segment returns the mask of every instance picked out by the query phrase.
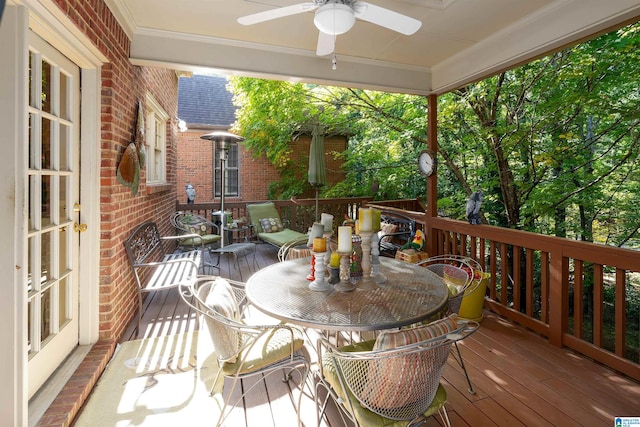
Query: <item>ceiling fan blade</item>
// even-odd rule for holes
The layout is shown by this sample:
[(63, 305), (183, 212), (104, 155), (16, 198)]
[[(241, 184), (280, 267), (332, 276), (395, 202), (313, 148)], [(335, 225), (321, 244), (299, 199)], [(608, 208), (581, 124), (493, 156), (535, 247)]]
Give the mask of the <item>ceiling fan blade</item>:
[(327, 34), (321, 31), (319, 31), (318, 41), (316, 54), (319, 56), (323, 56), (328, 55), (334, 52), (335, 48), (335, 36)]
[(355, 14), (356, 18), (387, 28), (405, 35), (412, 35), (421, 27), (422, 22), (411, 17), (365, 2), (356, 2), (354, 6)]
[(243, 25), (250, 25), (297, 14), (315, 10), (318, 6), (312, 2), (307, 2), (279, 8), (253, 14), (238, 18), (237, 22)]

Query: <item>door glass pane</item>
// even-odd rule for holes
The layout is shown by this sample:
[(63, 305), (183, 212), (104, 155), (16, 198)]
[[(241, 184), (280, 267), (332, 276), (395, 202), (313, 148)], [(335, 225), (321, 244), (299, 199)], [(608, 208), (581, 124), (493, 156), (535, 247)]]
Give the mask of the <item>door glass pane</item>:
[(69, 227), (64, 227), (59, 230), (59, 249), (58, 253), (59, 261), (59, 275), (62, 276), (66, 272), (69, 267), (68, 260), (68, 256), (69, 250), (68, 245)]
[(37, 119), (34, 114), (30, 114), (29, 117), (28, 142), (29, 146), (28, 148), (29, 152), (29, 169), (35, 169), (38, 167), (38, 163), (36, 163), (38, 157), (36, 152), (39, 152), (39, 142), (36, 141), (36, 131)]
[(29, 98), (29, 105), (35, 108), (34, 87), (34, 67), (33, 63), (35, 54), (31, 51), (28, 58), (29, 65), (28, 63), (29, 76), (28, 74)]
[(33, 232), (36, 228), (35, 220), (36, 216), (36, 198), (34, 189), (37, 188), (36, 182), (37, 180), (36, 176), (31, 175), (28, 179), (28, 189), (29, 193), (28, 198), (28, 224), (29, 232)]
[(41, 234), (41, 255), (41, 276), (40, 283), (43, 284), (52, 279), (51, 273), (52, 275), (51, 252), (51, 232)]
[(52, 112), (52, 107), (51, 84), (51, 76), (52, 68), (50, 64), (43, 60), (42, 63), (42, 91), (41, 95), (42, 99), (42, 110), (46, 112)]
[(51, 224), (52, 223), (51, 214), (51, 193), (52, 189), (51, 182), (51, 176), (46, 175), (42, 175), (41, 178), (41, 218), (43, 228)]
[(70, 177), (66, 176), (60, 176), (59, 179), (59, 219), (60, 223), (71, 220), (71, 213), (72, 209), (70, 209), (71, 203), (68, 197), (69, 195), (69, 187)]
[(59, 143), (59, 171), (70, 171), (69, 147), (69, 143), (71, 134), (70, 126), (61, 123), (59, 129), (60, 129), (59, 138), (58, 145)]
[(52, 297), (52, 288), (48, 288), (42, 293), (41, 302), (41, 336), (40, 338), (42, 342), (50, 336), (52, 327), (51, 322), (51, 317), (52, 309), (51, 311)]
[(28, 267), (27, 275), (28, 279), (27, 284), (27, 290), (30, 297), (32, 292), (36, 289), (33, 282), (34, 273), (34, 268), (33, 264), (35, 257), (33, 256), (34, 246), (34, 238), (30, 237), (28, 240), (28, 260), (27, 269)]
[(68, 299), (70, 296), (70, 280), (69, 275), (60, 281), (59, 286), (59, 325), (63, 326), (65, 322), (70, 319), (69, 303)]
[(44, 117), (42, 120), (42, 126), (41, 133), (42, 131), (41, 151), (42, 149), (41, 156), (42, 162), (41, 169), (51, 169), (51, 140), (52, 122)]
[(59, 91), (60, 97), (59, 101), (60, 107), (60, 112), (59, 116), (66, 120), (71, 120), (71, 110), (70, 108), (71, 102), (69, 94), (70, 77), (63, 73), (59, 73), (60, 82)]
[(28, 324), (27, 328), (28, 340), (28, 353), (31, 354), (32, 352), (32, 344), (31, 346), (32, 338), (32, 333), (31, 335), (33, 322), (32, 321), (33, 306), (34, 302), (31, 298), (28, 302)]

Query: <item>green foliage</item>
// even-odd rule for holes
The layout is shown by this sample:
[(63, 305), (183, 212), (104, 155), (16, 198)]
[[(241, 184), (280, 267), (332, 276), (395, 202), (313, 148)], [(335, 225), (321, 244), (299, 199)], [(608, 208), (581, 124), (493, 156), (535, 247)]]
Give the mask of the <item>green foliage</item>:
[[(438, 97), (438, 210), (451, 218), (465, 219), (465, 201), (474, 190), (482, 189), (485, 195), (482, 211), (485, 223), (621, 246), (640, 247), (640, 210), (635, 196), (640, 193), (640, 177), (637, 171), (640, 133), (640, 93), (637, 82), (640, 71), (640, 24), (636, 24)], [(329, 134), (349, 135), (349, 145), (345, 153), (333, 153), (343, 158), (347, 179), (332, 188), (324, 188), (322, 195), (328, 197), (353, 196), (371, 196), (374, 180), (379, 184), (376, 200), (425, 197), (425, 179), (418, 172), (416, 164), (417, 153), (426, 146), (427, 101), (425, 97), (233, 77), (230, 83), (240, 108), (236, 128), (246, 139), (245, 144), (259, 155), (264, 154), (281, 173), (282, 181), (270, 185), (272, 197), (291, 197), (305, 190), (297, 166), (290, 160), (296, 136), (313, 124), (322, 124)]]

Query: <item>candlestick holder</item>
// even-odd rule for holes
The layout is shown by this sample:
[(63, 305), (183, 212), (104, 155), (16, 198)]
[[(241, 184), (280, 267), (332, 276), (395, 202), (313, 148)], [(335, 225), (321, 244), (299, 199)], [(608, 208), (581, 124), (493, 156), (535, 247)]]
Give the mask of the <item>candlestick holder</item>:
[(332, 286), (326, 281), (325, 275), (325, 271), (324, 260), (326, 252), (313, 252), (312, 254), (316, 260), (315, 263), (316, 268), (315, 273), (315, 279), (309, 285), (309, 289), (316, 291), (324, 291), (331, 290)]
[[(310, 267), (310, 271), (306, 279), (310, 281), (314, 281), (315, 279), (315, 265), (316, 259), (314, 254), (312, 251), (311, 258)], [(309, 246), (310, 249), (312, 249), (312, 246)]]
[(360, 233), (362, 244), (361, 242), (362, 252), (362, 258), (361, 262), (363, 273), (360, 288), (365, 290), (369, 290), (377, 288), (376, 283), (374, 279), (371, 275), (372, 268), (371, 257), (371, 248), (372, 250), (371, 239), (374, 232), (372, 231), (362, 231), (361, 229)]
[(326, 246), (327, 254), (328, 254), (325, 258), (325, 268), (329, 268), (331, 248), (331, 239), (333, 235), (333, 231), (325, 231), (323, 235), (323, 236), (326, 240)]
[(377, 284), (385, 283), (387, 279), (380, 271), (379, 246), (379, 236), (377, 232), (374, 232), (372, 235), (370, 242), (371, 242), (371, 276)]
[(347, 292), (355, 290), (356, 286), (350, 281), (350, 263), (351, 253), (339, 252), (340, 258), (340, 282), (334, 285), (334, 289), (341, 292)]

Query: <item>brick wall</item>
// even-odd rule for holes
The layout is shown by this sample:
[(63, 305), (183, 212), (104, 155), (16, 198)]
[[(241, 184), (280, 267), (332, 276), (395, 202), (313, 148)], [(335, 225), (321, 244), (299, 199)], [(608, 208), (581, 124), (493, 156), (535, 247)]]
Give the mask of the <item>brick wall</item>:
[[(213, 198), (213, 142), (199, 138), (212, 130), (191, 129), (179, 135), (177, 187), (177, 197), (181, 203), (186, 203), (185, 185), (192, 184), (196, 190), (196, 203), (219, 202), (219, 198)], [(254, 157), (252, 153), (244, 149), (241, 143), (240, 152), (240, 197), (226, 197), (225, 201), (242, 201), (263, 200), (267, 199), (268, 184), (279, 179), (279, 175), (273, 166), (264, 156)], [(342, 160), (335, 157), (333, 153), (341, 153), (346, 149), (347, 141), (345, 137), (332, 137), (325, 140), (325, 157), (328, 183), (334, 184), (343, 180)], [(297, 167), (297, 175), (306, 182), (311, 136), (302, 136), (293, 143), (292, 157)], [(315, 190), (309, 185), (307, 190), (300, 198), (315, 197)]]
[[(169, 122), (167, 137), (167, 181), (169, 185), (151, 187), (146, 185), (144, 168), (141, 172), (140, 186), (137, 195), (133, 196), (130, 189), (120, 184), (116, 177), (116, 170), (125, 147), (133, 141), (138, 99), (144, 102), (146, 91), (150, 92), (171, 118), (177, 117), (177, 77), (174, 71), (133, 66), (129, 60), (130, 41), (102, 0), (54, 0), (57, 5), (96, 46), (109, 60), (103, 65), (101, 90), (100, 189), (101, 230), (100, 239), (100, 340), (117, 340), (135, 314), (137, 307), (137, 294), (133, 277), (126, 259), (123, 242), (135, 226), (146, 220), (157, 220), (163, 234), (171, 232), (168, 219), (175, 207), (176, 155), (178, 128), (174, 119)], [(82, 144), (99, 143), (92, 141), (82, 141)]]

